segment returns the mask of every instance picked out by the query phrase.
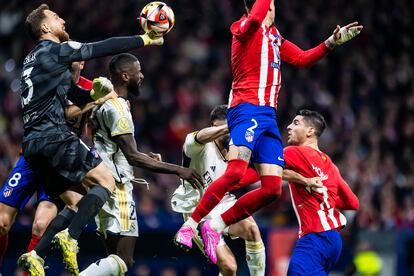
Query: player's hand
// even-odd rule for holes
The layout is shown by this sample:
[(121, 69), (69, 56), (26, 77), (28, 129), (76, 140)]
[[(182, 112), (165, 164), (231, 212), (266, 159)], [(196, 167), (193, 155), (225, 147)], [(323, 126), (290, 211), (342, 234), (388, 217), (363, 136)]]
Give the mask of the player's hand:
[(146, 33), (142, 35), (139, 36), (141, 37), (143, 41), (145, 46), (150, 45), (162, 45), (164, 42), (164, 38), (161, 36), (150, 36), (150, 35)]
[(189, 168), (185, 168), (183, 166), (179, 172), (178, 171), (178, 176), (183, 179), (187, 181), (191, 184), (193, 188), (201, 190), (205, 187), (204, 186), (202, 180), (202, 179), (198, 173), (193, 169)]
[(95, 101), (107, 95), (111, 92), (113, 91), (113, 86), (109, 79), (108, 79), (104, 77), (98, 77), (100, 78), (95, 78), (93, 81), (93, 88), (91, 91), (91, 96)]
[(320, 177), (314, 177), (312, 178), (307, 178), (306, 181), (306, 189), (310, 192), (314, 191), (320, 193), (327, 190), (328, 189), (324, 186), (323, 185), (322, 181)]
[(161, 154), (157, 153), (150, 152), (149, 151), (148, 156), (157, 161), (162, 162), (162, 158)]
[(328, 47), (332, 49), (335, 47), (340, 45), (350, 40), (359, 34), (363, 28), (363, 26), (362, 25), (358, 25), (358, 22), (354, 22), (342, 27), (338, 25), (337, 25), (331, 36), (325, 42)]

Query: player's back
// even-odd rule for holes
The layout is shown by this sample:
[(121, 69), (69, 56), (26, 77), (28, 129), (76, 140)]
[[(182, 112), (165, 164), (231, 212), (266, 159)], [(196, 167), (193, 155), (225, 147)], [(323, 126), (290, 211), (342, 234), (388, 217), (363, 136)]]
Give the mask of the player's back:
[[(205, 185), (205, 189), (214, 181), (218, 178), (223, 175), (227, 165), (227, 160), (222, 154), (215, 142), (209, 142), (205, 144), (200, 144), (196, 141), (195, 136), (198, 132), (194, 132), (187, 135), (183, 148), (183, 166), (186, 167), (192, 168), (203, 178), (203, 182)], [(181, 184), (174, 193), (172, 199), (172, 207), (174, 211), (184, 213), (189, 213), (193, 212), (202, 195), (198, 189), (194, 189), (189, 182), (183, 180)]]
[(320, 177), (322, 181), (324, 188), (317, 191), (312, 191), (299, 184), (291, 183), (289, 185), (292, 197), (292, 203), (300, 224), (300, 230), (299, 235), (301, 236), (310, 232), (320, 232), (343, 227), (346, 223), (346, 219), (339, 211), (335, 209), (337, 203), (335, 203), (338, 191), (338, 186), (342, 178), (337, 167), (326, 154), (310, 147), (304, 146), (290, 146), (284, 149), (284, 156), (287, 169), (291, 169), (306, 177)]
[(21, 98), (23, 109), (23, 118), (25, 130), (25, 134), (24, 141), (36, 138), (39, 138), (55, 134), (58, 131), (66, 131), (66, 125), (64, 115), (64, 109), (66, 102), (66, 94), (70, 87), (71, 83), (71, 75), (68, 64), (58, 64), (59, 44), (46, 40), (38, 43), (36, 47), (26, 56), (23, 65), (21, 81)]

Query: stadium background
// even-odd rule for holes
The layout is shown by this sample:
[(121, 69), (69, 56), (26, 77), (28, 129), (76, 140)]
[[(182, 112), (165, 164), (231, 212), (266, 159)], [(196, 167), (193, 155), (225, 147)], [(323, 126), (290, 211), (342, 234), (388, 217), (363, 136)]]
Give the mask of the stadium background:
[[(342, 233), (344, 240), (344, 251), (335, 273), (342, 275), (353, 270), (352, 264), (355, 257), (365, 257), (368, 249), (377, 253), (382, 261), (382, 275), (414, 275), (414, 143), (413, 18), (414, 2), (410, 0), (372, 1), (276, 0), (276, 25), (285, 37), (305, 49), (312, 47), (330, 35), (336, 24), (342, 25), (357, 20), (365, 26), (361, 35), (349, 43), (338, 48), (320, 63), (308, 70), (298, 69), (284, 63), (278, 113), (280, 130), (284, 130), (297, 109), (305, 107), (317, 110), (326, 116), (329, 126), (321, 141), (322, 147), (339, 166), (343, 175), (360, 198), (360, 210), (356, 213), (347, 213), (349, 225)], [(139, 148), (145, 152), (161, 152), (165, 161), (181, 163), (181, 146), (186, 133), (208, 125), (208, 116), (211, 108), (226, 101), (231, 83), (229, 25), (240, 16), (243, 10), (241, 0), (214, 0), (202, 1), (165, 1), (173, 7), (176, 17), (176, 25), (162, 47), (151, 47), (132, 52), (140, 59), (145, 79), (140, 100), (131, 104)], [(22, 125), (18, 92), (22, 60), (34, 45), (25, 33), (23, 26), (25, 16), (40, 3), (45, 2), (66, 21), (66, 29), (74, 40), (85, 42), (100, 40), (110, 36), (131, 35), (139, 32), (139, 23), (135, 20), (146, 1), (135, 0), (99, 1), (85, 0), (63, 1), (46, 1), (0, 0), (0, 183), (4, 182), (17, 159), (22, 135)], [(178, 183), (178, 177), (150, 174), (136, 171), (151, 182), (150, 189), (139, 187), (135, 190), (141, 235), (136, 247), (135, 267), (129, 275), (211, 275), (217, 271), (195, 250), (189, 254), (180, 253), (172, 247), (171, 239), (181, 222), (180, 216), (171, 211), (169, 200)], [(296, 220), (290, 204), (290, 198), (285, 188), (283, 198), (255, 216), (267, 240), (268, 275), (276, 275), (276, 270), (285, 265), (290, 248), (287, 237), (295, 237)], [(33, 205), (29, 205), (18, 218), (10, 234), (10, 244), (4, 267), (4, 275), (13, 275), (17, 256), (24, 252), (30, 237), (30, 226), (33, 214)], [(81, 266), (104, 255), (103, 249), (91, 226), (80, 241), (80, 262)], [(106, 74), (109, 57), (87, 62), (83, 75), (90, 78)], [(235, 245), (241, 262), (239, 275), (248, 275), (243, 260), (243, 243), (235, 241)], [(58, 275), (63, 268), (59, 260), (52, 256), (49, 274)], [(371, 271), (375, 266), (375, 261), (363, 260), (363, 264)], [(287, 253), (279, 253), (286, 246)]]

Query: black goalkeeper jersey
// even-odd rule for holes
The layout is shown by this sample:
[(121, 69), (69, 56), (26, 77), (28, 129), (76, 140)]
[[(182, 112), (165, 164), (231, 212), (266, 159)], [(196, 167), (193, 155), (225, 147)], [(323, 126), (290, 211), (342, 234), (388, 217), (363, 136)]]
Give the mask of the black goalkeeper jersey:
[(143, 40), (138, 36), (133, 36), (129, 37), (124, 37), (112, 38), (98, 42), (92, 43), (81, 43), (73, 41), (58, 43), (48, 40), (42, 40), (36, 46), (26, 57), (23, 64), (21, 83), (21, 100), (23, 109), (24, 135), (23, 142), (53, 135), (67, 131), (66, 123), (64, 113), (66, 104), (67, 94), (72, 84), (70, 68), (73, 61), (77, 61), (86, 60), (103, 56), (119, 53), (143, 46)]

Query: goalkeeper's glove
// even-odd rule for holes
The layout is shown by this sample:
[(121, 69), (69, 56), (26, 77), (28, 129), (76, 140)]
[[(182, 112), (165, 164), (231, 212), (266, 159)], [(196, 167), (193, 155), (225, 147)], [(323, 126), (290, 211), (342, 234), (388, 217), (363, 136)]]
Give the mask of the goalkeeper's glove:
[(340, 28), (339, 30), (335, 29), (333, 34), (326, 40), (326, 44), (328, 47), (332, 49), (337, 46), (341, 45), (346, 42), (350, 40), (356, 36), (361, 32), (362, 28), (362, 26), (358, 26), (356, 22)]
[(100, 78), (95, 78), (93, 81), (93, 88), (90, 93), (92, 99), (96, 101), (97, 100), (105, 96), (111, 92), (112, 90), (113, 92), (113, 86), (109, 79), (108, 79), (104, 77), (98, 77)]
[(150, 35), (146, 33), (142, 35), (140, 35), (140, 36), (144, 43), (144, 46), (151, 45), (162, 45), (164, 42), (164, 38), (161, 36), (150, 36)]

